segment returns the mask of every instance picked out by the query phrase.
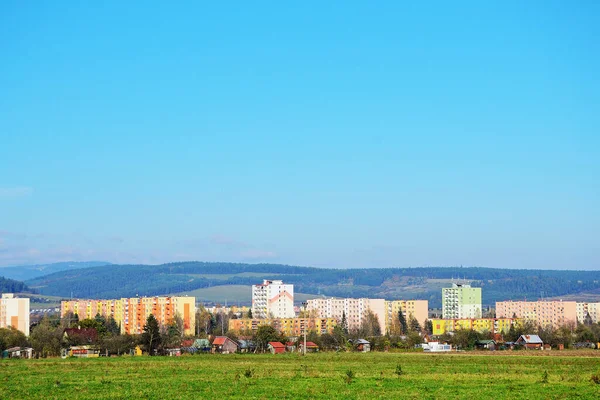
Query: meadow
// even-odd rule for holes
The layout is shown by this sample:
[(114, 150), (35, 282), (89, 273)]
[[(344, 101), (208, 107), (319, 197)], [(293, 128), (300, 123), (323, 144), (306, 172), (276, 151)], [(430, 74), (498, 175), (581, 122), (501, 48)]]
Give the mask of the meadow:
[(600, 359), (595, 352), (539, 352), (427, 354), (421, 353), (328, 353), (309, 354), (305, 357), (295, 354), (273, 355), (269, 354), (201, 355), (174, 357), (135, 357), (83, 359), (0, 360), (0, 398), (5, 399), (103, 399), (144, 398), (152, 399), (227, 398), (253, 398), (260, 399), (283, 398), (314, 398), (371, 399), (375, 398), (444, 399), (466, 398), (525, 399), (600, 398)]

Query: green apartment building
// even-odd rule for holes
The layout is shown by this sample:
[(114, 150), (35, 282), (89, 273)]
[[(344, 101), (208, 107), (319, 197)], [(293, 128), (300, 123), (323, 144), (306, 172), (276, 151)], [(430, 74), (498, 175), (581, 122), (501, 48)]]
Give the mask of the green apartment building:
[(463, 284), (453, 283), (451, 288), (442, 288), (442, 314), (444, 319), (480, 318), (482, 315), (482, 292), (481, 288), (474, 288), (467, 284)]

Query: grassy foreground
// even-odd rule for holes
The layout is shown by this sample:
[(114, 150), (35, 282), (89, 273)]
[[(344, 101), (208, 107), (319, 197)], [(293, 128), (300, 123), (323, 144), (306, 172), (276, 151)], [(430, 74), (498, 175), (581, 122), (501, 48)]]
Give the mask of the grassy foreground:
[(174, 358), (160, 357), (80, 359), (10, 360), (0, 361), (0, 399), (44, 398), (49, 399), (111, 399), (134, 398), (170, 399), (208, 398), (359, 398), (363, 399), (384, 398), (446, 399), (461, 398), (527, 399), (600, 398), (600, 383), (592, 382), (591, 375), (600, 375), (600, 358), (593, 353), (560, 353), (551, 355), (537, 355), (505, 353), (484, 354), (358, 353), (319, 353), (302, 357), (296, 354), (272, 355), (201, 355)]

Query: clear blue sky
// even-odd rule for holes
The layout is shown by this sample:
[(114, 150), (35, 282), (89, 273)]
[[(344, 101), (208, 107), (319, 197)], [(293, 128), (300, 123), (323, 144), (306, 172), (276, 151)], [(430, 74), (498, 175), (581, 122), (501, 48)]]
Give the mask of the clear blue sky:
[(63, 1), (29, 2), (8, 0), (0, 4), (0, 266), (67, 260), (97, 260), (152, 263), (186, 260), (269, 262), (336, 267), (390, 267), (471, 265), (509, 268), (600, 269), (600, 1), (349, 2), (205, 2)]

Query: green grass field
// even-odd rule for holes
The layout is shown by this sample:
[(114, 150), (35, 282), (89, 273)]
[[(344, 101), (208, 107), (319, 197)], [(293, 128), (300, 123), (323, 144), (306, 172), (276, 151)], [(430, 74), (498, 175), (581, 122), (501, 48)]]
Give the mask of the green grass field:
[(600, 374), (600, 358), (593, 356), (580, 356), (594, 353), (577, 352), (534, 356), (523, 354), (452, 354), (448, 355), (415, 353), (318, 353), (303, 357), (297, 354), (271, 355), (199, 355), (174, 358), (158, 357), (82, 359), (6, 360), (0, 361), (0, 399), (84, 399), (88, 398), (101, 399), (144, 398), (160, 399), (221, 398), (254, 398), (261, 399), (284, 398), (369, 398), (450, 399), (461, 398), (484, 399), (529, 399), (600, 398), (600, 385), (591, 380), (592, 375)]

